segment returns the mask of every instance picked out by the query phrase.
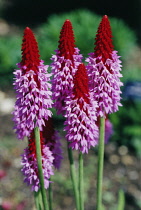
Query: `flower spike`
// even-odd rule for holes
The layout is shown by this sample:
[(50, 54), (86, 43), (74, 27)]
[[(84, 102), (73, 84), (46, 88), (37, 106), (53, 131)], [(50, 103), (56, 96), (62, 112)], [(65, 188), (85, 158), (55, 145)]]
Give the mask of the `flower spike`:
[(113, 50), (112, 39), (112, 34), (111, 30), (110, 23), (107, 16), (105, 15), (102, 19), (98, 28), (95, 44), (94, 53), (90, 53), (88, 58), (85, 60), (88, 62), (87, 69), (88, 69), (89, 83), (90, 91), (93, 92), (93, 97), (98, 103), (97, 116), (106, 117), (106, 114), (109, 114), (117, 111), (118, 110), (118, 106), (121, 106), (120, 99), (121, 99), (120, 94), (121, 94), (120, 87), (123, 85), (119, 78), (122, 77), (121, 72), (120, 74), (121, 68), (121, 62), (119, 59), (120, 56), (117, 55), (117, 51)]
[(16, 91), (16, 95), (17, 99), (13, 113), (14, 117), (13, 120), (15, 124), (15, 128), (18, 139), (22, 139), (26, 136), (29, 137), (34, 128), (38, 126), (41, 131), (45, 124), (45, 120), (46, 120), (50, 117), (52, 113), (48, 109), (52, 107), (51, 92), (50, 90), (51, 86), (49, 82), (51, 74), (47, 73), (48, 66), (43, 64), (44, 62), (40, 59), (39, 52), (36, 40), (32, 31), (27, 26), (24, 31), (23, 41), (22, 46), (22, 61), (16, 65), (21, 69), (14, 71), (15, 79), (13, 84)]
[(79, 49), (75, 47), (75, 42), (74, 35), (71, 22), (67, 19), (64, 23), (62, 29), (60, 33), (60, 38), (58, 48), (58, 50), (56, 50), (56, 55), (53, 55), (51, 59), (53, 61), (51, 65), (53, 75), (52, 88), (54, 104), (54, 106), (57, 110), (58, 115), (59, 114), (63, 114), (64, 116), (65, 98), (71, 95), (72, 94), (73, 82), (73, 78), (77, 69), (77, 68), (80, 63), (82, 59), (82, 55), (79, 54)]
[[(21, 171), (23, 172), (24, 178), (24, 183), (25, 181), (28, 185), (32, 185), (31, 186), (32, 191), (36, 191), (36, 193), (39, 189), (40, 188), (37, 162), (36, 152), (35, 139), (34, 131), (33, 131), (28, 139), (28, 147), (27, 147), (22, 155), (22, 161), (21, 163), (23, 167)], [(48, 146), (44, 144), (44, 140), (41, 134), (40, 132), (41, 154), (42, 152), (42, 167), (44, 178), (44, 185), (46, 190), (49, 186), (49, 180), (50, 176), (54, 174), (53, 171), (53, 163), (54, 159), (53, 155)]]
[(70, 142), (69, 146), (73, 149), (79, 150), (83, 153), (88, 153), (88, 148), (89, 150), (91, 146), (95, 146), (98, 142), (98, 129), (96, 125), (96, 112), (97, 104), (94, 100), (92, 101), (89, 93), (88, 84), (88, 77), (86, 71), (85, 65), (84, 64), (80, 64), (74, 78), (74, 84), (73, 93), (71, 98), (66, 99), (66, 112), (65, 116), (66, 118), (65, 125), (66, 125), (65, 129), (67, 132), (66, 139), (67, 137), (68, 142)]
[[(59, 170), (62, 158), (62, 153), (60, 139), (58, 134), (55, 130), (53, 126), (52, 118), (49, 117), (47, 121), (45, 119), (45, 126), (43, 126), (43, 131), (40, 131), (40, 139), (41, 149), (42, 163), (42, 167), (44, 179), (45, 188), (47, 189), (49, 186), (50, 181), (49, 180), (51, 175), (53, 175), (53, 166)], [(28, 146), (24, 151), (22, 155), (22, 161), (21, 163), (23, 167), (22, 170), (24, 176), (24, 180), (27, 184), (32, 186), (31, 187), (32, 191), (38, 191), (40, 187), (39, 181), (39, 177), (37, 163), (36, 149), (35, 140), (35, 136), (34, 131), (32, 131), (28, 139)]]

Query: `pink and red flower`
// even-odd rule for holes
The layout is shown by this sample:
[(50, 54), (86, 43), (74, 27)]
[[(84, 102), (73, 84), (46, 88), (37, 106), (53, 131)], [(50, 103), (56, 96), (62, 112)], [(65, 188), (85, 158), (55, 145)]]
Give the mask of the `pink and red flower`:
[(54, 106), (56, 109), (58, 114), (63, 114), (64, 116), (64, 110), (65, 104), (64, 102), (66, 97), (70, 96), (72, 94), (72, 90), (74, 85), (73, 82), (73, 78), (76, 72), (77, 68), (80, 63), (82, 59), (82, 55), (79, 54), (79, 49), (75, 47), (75, 43), (73, 30), (71, 22), (67, 19), (64, 23), (64, 24), (60, 33), (60, 38), (58, 48), (56, 51), (56, 55), (53, 55), (51, 59), (53, 61), (51, 65), (53, 76), (52, 85), (52, 89), (53, 95), (52, 97), (54, 101)]
[(93, 100), (91, 100), (91, 96), (89, 92), (88, 83), (88, 78), (86, 70), (84, 64), (80, 64), (74, 78), (74, 86), (72, 96), (65, 99), (66, 107), (66, 111), (65, 118), (66, 116), (65, 126), (66, 124), (65, 131), (67, 132), (66, 137), (69, 143), (69, 146), (73, 149), (79, 150), (83, 153), (87, 153), (91, 146), (93, 146), (97, 145), (98, 141), (98, 128), (96, 125), (96, 113), (97, 103)]
[(88, 62), (87, 69), (88, 69), (89, 83), (90, 91), (93, 92), (93, 98), (98, 102), (97, 115), (98, 116), (105, 117), (107, 113), (108, 114), (115, 112), (118, 110), (118, 106), (121, 106), (120, 100), (121, 98), (120, 96), (121, 92), (120, 87), (123, 85), (119, 78), (122, 77), (121, 72), (120, 74), (121, 68), (121, 62), (119, 59), (120, 56), (117, 55), (117, 50), (116, 52), (113, 48), (112, 41), (112, 34), (111, 30), (110, 23), (107, 16), (105, 15), (102, 19), (97, 32), (94, 53), (90, 53), (88, 58), (85, 60)]
[(16, 95), (17, 99), (13, 113), (14, 117), (13, 120), (15, 124), (15, 128), (18, 139), (22, 139), (26, 136), (29, 137), (33, 129), (38, 126), (41, 131), (45, 124), (45, 120), (48, 120), (48, 117), (51, 117), (52, 114), (50, 110), (48, 109), (52, 107), (51, 93), (50, 89), (52, 85), (49, 83), (51, 74), (48, 74), (47, 71), (48, 66), (44, 65), (42, 60), (39, 59), (38, 47), (33, 33), (30, 28), (27, 27), (24, 32), (23, 42), (22, 47), (22, 62), (17, 64), (20, 69), (19, 69), (14, 72), (15, 75), (14, 88), (16, 91)]

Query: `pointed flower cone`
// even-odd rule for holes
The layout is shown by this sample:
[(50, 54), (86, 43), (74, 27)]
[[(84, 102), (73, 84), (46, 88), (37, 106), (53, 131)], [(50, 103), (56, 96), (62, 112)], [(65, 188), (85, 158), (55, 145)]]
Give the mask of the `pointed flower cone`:
[(66, 137), (68, 141), (69, 142), (70, 142), (69, 146), (73, 149), (78, 150), (83, 153), (87, 153), (91, 146), (93, 146), (97, 145), (98, 141), (98, 128), (96, 125), (96, 113), (97, 103), (93, 100), (91, 100), (91, 97), (89, 93), (88, 82), (88, 78), (84, 64), (80, 64), (74, 78), (74, 84), (73, 93), (71, 99), (66, 100), (66, 111), (65, 118), (66, 116), (65, 126), (66, 124), (65, 130), (67, 133)]
[(52, 88), (54, 104), (54, 106), (56, 109), (58, 114), (63, 114), (64, 116), (64, 111), (65, 103), (64, 105), (65, 98), (70, 96), (72, 94), (73, 82), (73, 78), (78, 66), (80, 63), (82, 59), (82, 55), (79, 54), (79, 49), (75, 47), (75, 43), (73, 30), (71, 22), (67, 19), (64, 23), (60, 33), (60, 37), (59, 41), (58, 50), (56, 50), (56, 55), (53, 55), (51, 59), (53, 61), (51, 65), (53, 75)]
[(31, 69), (35, 71), (38, 71), (38, 67), (40, 63), (40, 57), (38, 47), (38, 45), (34, 35), (32, 31), (29, 27), (26, 27), (24, 31), (23, 41), (22, 46), (22, 58), (21, 65), (26, 67), (25, 71), (30, 71)]
[(45, 124), (45, 120), (52, 115), (51, 111), (47, 109), (52, 107), (51, 92), (50, 90), (51, 86), (49, 82), (51, 74), (47, 73), (48, 66), (44, 65), (42, 60), (40, 60), (39, 52), (36, 40), (33, 33), (30, 28), (26, 27), (24, 31), (23, 41), (22, 46), (22, 61), (16, 65), (21, 69), (15, 70), (14, 74), (15, 76), (13, 85), (16, 91), (16, 95), (17, 99), (13, 113), (14, 117), (13, 120), (15, 124), (15, 128), (18, 139), (23, 139), (26, 135), (28, 138), (35, 127), (39, 127), (40, 131)]
[[(34, 131), (33, 131), (28, 139), (28, 147), (27, 147), (22, 155), (22, 161), (21, 163), (23, 167), (22, 170), (22, 172), (24, 176), (24, 182), (25, 182), (29, 185), (31, 185), (31, 190), (34, 191), (38, 191), (40, 187), (40, 185), (37, 162), (36, 152), (35, 139)], [(50, 176), (54, 174), (53, 171), (53, 163), (54, 159), (53, 155), (48, 146), (44, 144), (44, 140), (41, 134), (40, 132), (41, 153), (42, 155), (42, 167), (44, 179), (44, 186), (46, 190), (49, 186), (49, 182)]]
[(68, 59), (73, 60), (73, 56), (75, 53), (75, 42), (73, 30), (72, 25), (70, 21), (70, 20), (67, 19), (64, 23), (62, 27), (62, 29), (60, 33), (60, 37), (58, 38), (60, 38), (58, 48), (59, 48), (59, 52), (58, 54), (62, 57), (64, 56), (65, 59)]
[(88, 58), (85, 60), (88, 62), (87, 69), (88, 69), (89, 83), (90, 91), (93, 92), (93, 98), (98, 102), (97, 115), (98, 116), (105, 117), (106, 115), (117, 111), (119, 106), (121, 106), (120, 99), (121, 99), (120, 94), (121, 94), (120, 87), (123, 85), (119, 78), (122, 77), (121, 72), (120, 74), (121, 68), (121, 62), (119, 59), (120, 56), (117, 55), (117, 51), (113, 50), (112, 38), (112, 34), (111, 30), (110, 23), (107, 16), (105, 15), (102, 19), (98, 28), (97, 35), (96, 34), (94, 53), (90, 53)]

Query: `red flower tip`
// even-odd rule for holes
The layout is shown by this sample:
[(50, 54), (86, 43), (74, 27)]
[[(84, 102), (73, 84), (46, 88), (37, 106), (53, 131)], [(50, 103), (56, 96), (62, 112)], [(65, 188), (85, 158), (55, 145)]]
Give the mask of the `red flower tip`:
[(25, 31), (30, 30), (31, 32), (31, 30), (28, 26), (27, 28), (26, 26)]
[(108, 16), (106, 15), (104, 15), (103, 18), (108, 18)]
[(50, 143), (51, 140), (53, 144), (54, 142), (55, 144), (55, 141), (53, 142), (52, 138), (55, 132), (55, 130), (53, 124), (53, 120), (50, 116), (48, 119), (48, 120), (45, 121), (45, 126), (42, 132), (43, 138), (44, 136), (45, 144)]
[(98, 28), (97, 34), (96, 36), (95, 49), (94, 47), (96, 57), (101, 56), (102, 56), (102, 61), (104, 62), (107, 60), (105, 59), (111, 58), (111, 54), (113, 50), (112, 39), (112, 35), (110, 23), (108, 19), (108, 16), (106, 15), (104, 15), (102, 19)]
[(29, 27), (26, 27), (24, 31), (22, 47), (21, 49), (22, 51), (22, 59), (21, 63), (22, 65), (27, 67), (26, 70), (27, 71), (32, 70), (36, 71), (38, 66), (39, 66), (40, 61), (39, 56), (40, 58), (38, 47), (38, 45), (34, 35), (32, 31)]
[(78, 69), (75, 75), (74, 80), (74, 91), (75, 99), (79, 99), (82, 98), (86, 101), (85, 102), (89, 103), (89, 94), (88, 81), (88, 77), (85, 65), (82, 62), (80, 65), (79, 63)]
[(67, 18), (63, 25), (60, 33), (60, 38), (58, 47), (60, 52), (59, 56), (64, 56), (65, 59), (70, 59), (71, 61), (73, 54), (74, 56), (75, 48), (74, 50), (75, 44), (74, 45), (75, 41), (74, 36), (72, 25), (70, 20), (68, 19)]
[(71, 23), (72, 22), (68, 19), (67, 18), (65, 22), (67, 22), (67, 21)]

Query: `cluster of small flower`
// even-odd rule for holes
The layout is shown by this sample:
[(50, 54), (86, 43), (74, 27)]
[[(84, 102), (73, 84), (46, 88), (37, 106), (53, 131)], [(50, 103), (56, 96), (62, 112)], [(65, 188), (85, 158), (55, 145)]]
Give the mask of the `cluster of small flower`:
[(38, 127), (40, 131), (40, 139), (42, 159), (42, 164), (44, 179), (44, 185), (46, 189), (48, 189), (50, 176), (53, 175), (53, 166), (58, 169), (59, 169), (62, 157), (62, 153), (60, 139), (58, 132), (54, 129), (53, 124), (52, 113), (50, 109), (53, 103), (51, 98), (52, 94), (50, 90), (51, 88), (50, 80), (51, 74), (47, 73), (48, 66), (44, 65), (43, 61), (39, 59), (38, 48), (34, 35), (30, 28), (27, 27), (24, 32), (23, 42), (22, 47), (22, 62), (17, 64), (20, 69), (16, 70), (14, 73), (15, 77), (14, 86), (16, 93), (17, 101), (16, 99), (15, 107), (13, 113), (14, 117), (13, 118), (15, 125), (14, 129), (16, 130), (17, 138), (22, 140), (26, 136), (28, 139), (28, 146), (22, 155), (22, 160), (21, 164), (23, 165), (22, 171), (25, 177), (24, 180), (27, 184), (32, 186), (32, 191), (38, 191), (39, 187), (40, 187), (39, 182), (38, 170), (36, 152), (35, 139), (34, 128)]
[[(84, 153), (88, 153), (88, 150), (98, 144), (99, 132), (99, 118), (103, 116), (106, 120), (105, 129), (105, 142), (107, 142), (109, 137), (112, 133), (112, 125), (107, 117), (109, 114), (117, 111), (120, 105), (121, 93), (120, 88), (123, 84), (120, 82), (121, 72), (121, 62), (117, 53), (113, 48), (112, 41), (112, 35), (109, 21), (106, 14), (102, 19), (97, 32), (94, 53), (90, 53), (86, 61), (88, 64), (84, 65), (82, 61), (83, 57), (79, 52), (79, 48), (76, 48), (73, 30), (71, 22), (67, 19), (64, 24), (60, 33), (60, 38), (58, 48), (55, 55), (51, 57), (52, 62), (50, 66), (52, 70), (51, 74), (47, 73), (48, 68), (40, 58), (37, 44), (33, 32), (27, 27), (24, 32), (22, 48), (22, 61), (17, 65), (20, 69), (15, 71), (15, 78), (14, 85), (17, 95), (14, 112), (13, 111), (16, 132), (19, 139), (28, 138), (28, 146), (22, 156), (23, 173), (25, 176), (25, 182), (33, 186), (31, 190), (38, 191), (39, 187), (39, 182), (36, 155), (34, 128), (39, 126), (40, 134), (40, 139), (42, 154), (42, 159), (45, 188), (48, 188), (50, 176), (53, 174), (53, 166), (59, 168), (62, 157), (61, 145), (59, 139), (58, 132), (54, 129), (52, 121), (52, 113), (49, 108), (55, 107), (58, 114), (62, 114), (65, 118), (64, 126), (65, 124), (66, 137), (70, 147)], [(50, 76), (53, 76), (52, 85), (50, 83)]]

